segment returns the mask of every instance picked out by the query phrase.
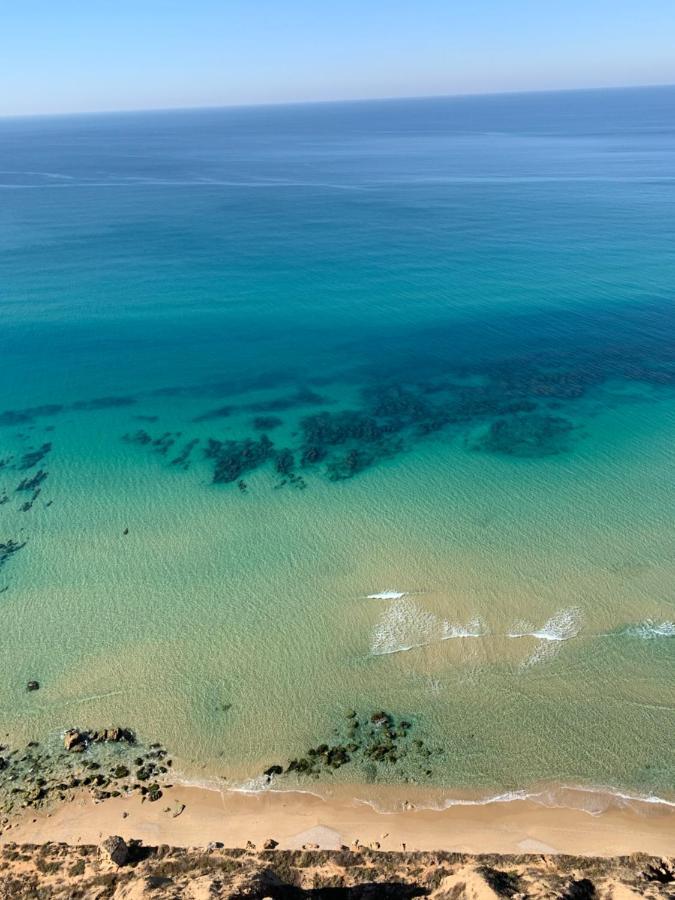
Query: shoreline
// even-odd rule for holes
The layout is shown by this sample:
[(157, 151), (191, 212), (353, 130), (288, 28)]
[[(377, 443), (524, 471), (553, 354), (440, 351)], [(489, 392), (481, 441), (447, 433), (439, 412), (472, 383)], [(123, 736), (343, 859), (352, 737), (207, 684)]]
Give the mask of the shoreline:
[(390, 811), (379, 811), (371, 802), (356, 798), (354, 785), (333, 788), (330, 796), (291, 790), (250, 793), (176, 784), (163, 789), (162, 800), (152, 803), (137, 795), (114, 797), (97, 803), (84, 791), (65, 801), (39, 809), (23, 809), (0, 834), (0, 843), (44, 844), (50, 842), (93, 844), (112, 834), (139, 839), (148, 844), (166, 844), (178, 847), (204, 847), (217, 842), (227, 847), (262, 846), (269, 838), (277, 842), (280, 849), (335, 849), (360, 846), (390, 851), (444, 851), (475, 854), (564, 854), (605, 857), (644, 853), (663, 856), (672, 855), (675, 844), (675, 808), (634, 801), (612, 804), (596, 813), (576, 808), (542, 804), (529, 798), (487, 800), (479, 804), (456, 804), (443, 809), (423, 808), (419, 792), (395, 786), (377, 786), (381, 801)]

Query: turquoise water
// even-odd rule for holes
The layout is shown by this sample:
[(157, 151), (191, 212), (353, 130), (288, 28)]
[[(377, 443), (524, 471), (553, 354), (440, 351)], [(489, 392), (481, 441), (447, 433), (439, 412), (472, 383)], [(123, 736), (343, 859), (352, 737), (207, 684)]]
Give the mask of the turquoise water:
[(354, 760), (329, 778), (355, 782), (412, 781), (479, 794), (546, 784), (582, 784), (673, 799), (675, 732), (675, 380), (672, 290), (675, 283), (675, 88), (0, 121), (0, 231), (2, 379), (0, 383), (0, 654), (0, 728), (17, 740), (119, 722), (171, 747), (183, 776), (245, 781), (344, 731), (346, 709), (363, 716), (381, 708), (408, 720), (433, 752), (432, 762), (375, 766)]

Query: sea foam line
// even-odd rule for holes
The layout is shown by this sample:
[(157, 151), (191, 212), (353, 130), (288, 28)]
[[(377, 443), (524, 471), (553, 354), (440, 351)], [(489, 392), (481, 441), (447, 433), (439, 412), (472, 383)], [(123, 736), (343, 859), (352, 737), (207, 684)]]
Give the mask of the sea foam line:
[[(591, 809), (579, 803), (566, 802), (560, 795), (566, 792), (607, 798), (610, 802), (615, 801), (661, 806), (675, 809), (675, 802), (654, 794), (637, 794), (604, 787), (592, 787), (562, 784), (549, 789), (535, 790), (520, 789), (473, 799), (454, 797), (446, 797), (436, 802), (407, 804), (403, 807), (403, 811), (442, 811), (456, 807), (479, 807), (523, 801), (529, 801), (548, 808), (577, 810), (594, 817), (602, 815), (606, 809)], [(373, 799), (355, 798), (355, 802), (368, 806), (380, 814), (391, 815), (401, 812), (401, 808), (388, 809)]]
[(409, 595), (407, 591), (399, 591), (392, 589), (388, 589), (379, 592), (370, 594), (366, 596), (366, 599), (381, 600), (399, 600)]

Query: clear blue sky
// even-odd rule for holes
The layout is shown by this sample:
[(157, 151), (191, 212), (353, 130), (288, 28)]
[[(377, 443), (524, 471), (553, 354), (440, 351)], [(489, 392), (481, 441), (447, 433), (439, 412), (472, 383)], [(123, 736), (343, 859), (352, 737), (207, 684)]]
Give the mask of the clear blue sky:
[(675, 82), (675, 0), (331, 0), (76, 0), (0, 0), (0, 114), (148, 108), (464, 93)]

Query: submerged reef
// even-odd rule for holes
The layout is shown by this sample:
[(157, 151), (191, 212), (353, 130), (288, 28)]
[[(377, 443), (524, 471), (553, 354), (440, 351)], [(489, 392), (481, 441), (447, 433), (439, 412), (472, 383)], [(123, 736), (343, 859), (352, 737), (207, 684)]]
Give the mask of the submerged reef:
[(50, 404), (19, 410), (6, 410), (0, 414), (0, 426), (10, 426), (26, 424), (30, 423), (39, 418), (56, 415), (64, 410), (63, 406), (59, 404)]
[(33, 476), (24, 478), (18, 485), (16, 489), (17, 492), (29, 492), (39, 490), (42, 484), (48, 476), (48, 474), (44, 469), (39, 469)]
[(10, 539), (4, 542), (0, 542), (0, 568), (1, 570), (11, 557), (25, 547), (27, 541), (17, 541)]
[(136, 398), (131, 396), (110, 396), (78, 401), (71, 404), (48, 404), (16, 410), (6, 410), (0, 413), (0, 427), (12, 426), (29, 424), (40, 418), (51, 417), (68, 412), (81, 412), (102, 410), (132, 405), (136, 403)]
[(246, 408), (253, 412), (280, 412), (304, 406), (312, 406), (325, 405), (329, 402), (328, 399), (307, 388), (298, 390), (295, 394), (249, 404)]
[(95, 398), (90, 400), (78, 401), (72, 404), (69, 409), (77, 411), (91, 411), (128, 406), (132, 405), (136, 403), (136, 398), (131, 396), (109, 396), (107, 397)]
[(20, 470), (24, 470), (32, 468), (42, 461), (52, 449), (52, 445), (50, 442), (46, 442), (40, 447), (34, 450), (27, 451), (22, 457), (17, 467)]
[(507, 418), (500, 418), (493, 422), (475, 445), (476, 449), (501, 454), (524, 457), (537, 457), (562, 453), (567, 447), (567, 440), (574, 427), (572, 423), (563, 417), (547, 415), (521, 415)]
[(187, 441), (183, 448), (175, 458), (171, 460), (171, 465), (179, 466), (185, 469), (189, 468), (189, 461), (192, 451), (199, 442), (198, 437)]
[(132, 433), (127, 433), (122, 436), (122, 440), (127, 443), (142, 445), (153, 444), (153, 438), (148, 432), (143, 429), (140, 429)]
[(248, 439), (239, 441), (232, 440), (224, 441), (209, 439), (204, 452), (205, 457), (214, 461), (213, 483), (227, 483), (239, 480), (243, 474), (259, 467), (273, 456), (273, 445), (267, 435), (263, 434), (258, 441)]
[(258, 416), (252, 420), (251, 424), (254, 429), (258, 431), (265, 431), (275, 429), (283, 424), (283, 420), (275, 416)]
[(192, 421), (196, 423), (211, 421), (211, 420), (229, 417), (235, 408), (235, 407), (227, 405), (229, 406), (223, 406), (213, 410), (208, 411), (193, 418)]
[[(397, 717), (382, 709), (360, 717), (356, 710), (349, 710), (335, 734), (338, 739), (309, 748), (303, 756), (289, 760), (286, 766), (275, 763), (262, 772), (269, 782), (274, 778), (291, 775), (319, 778), (349, 764), (357, 765), (368, 782), (376, 781), (379, 774), (409, 781), (423, 781), (433, 776), (432, 760), (444, 754), (441, 748), (431, 748), (421, 736), (413, 737), (417, 727), (412, 721)], [(397, 771), (398, 763), (403, 763), (404, 767)]]

